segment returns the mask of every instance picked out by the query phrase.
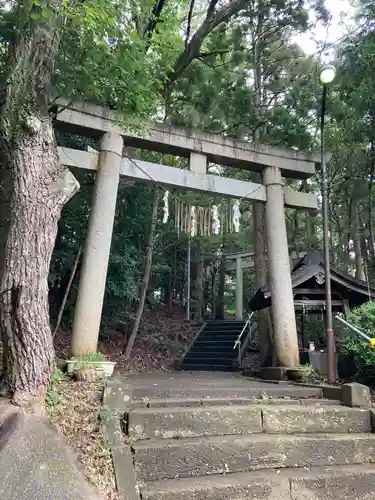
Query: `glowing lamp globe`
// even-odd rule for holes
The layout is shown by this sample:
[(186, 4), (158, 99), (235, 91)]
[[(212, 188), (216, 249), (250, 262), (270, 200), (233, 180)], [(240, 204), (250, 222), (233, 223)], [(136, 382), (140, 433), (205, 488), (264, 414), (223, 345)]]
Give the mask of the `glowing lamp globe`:
[(321, 69), (320, 74), (320, 80), (323, 85), (331, 83), (335, 78), (336, 74), (336, 68), (332, 65), (326, 65)]

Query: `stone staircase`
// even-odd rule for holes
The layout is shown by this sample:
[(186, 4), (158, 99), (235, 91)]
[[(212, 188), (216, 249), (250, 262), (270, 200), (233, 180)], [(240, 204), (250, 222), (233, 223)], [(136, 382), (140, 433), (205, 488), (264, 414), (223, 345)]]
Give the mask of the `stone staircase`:
[(375, 499), (375, 437), (372, 431), (371, 411), (367, 409), (344, 407), (337, 401), (310, 399), (273, 399), (264, 393), (260, 399), (242, 397), (236, 401), (229, 397), (216, 400), (192, 398), (160, 399), (139, 399), (133, 402), (125, 415), (127, 440), (131, 448), (139, 493), (142, 500), (366, 500)]
[(235, 342), (243, 329), (245, 325), (244, 321), (225, 320), (223, 321), (213, 321), (207, 322), (185, 356), (180, 367), (183, 370), (198, 371), (232, 371), (234, 362), (236, 361), (238, 354), (238, 350), (233, 348)]

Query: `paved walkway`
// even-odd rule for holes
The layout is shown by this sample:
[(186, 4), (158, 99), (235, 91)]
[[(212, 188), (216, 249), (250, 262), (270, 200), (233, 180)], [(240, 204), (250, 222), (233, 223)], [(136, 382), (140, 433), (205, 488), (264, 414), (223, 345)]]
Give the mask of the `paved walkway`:
[(0, 399), (0, 500), (99, 500), (99, 494), (84, 476), (81, 466), (63, 438), (47, 420), (25, 415), (20, 409), (10, 404), (4, 399)]
[(304, 398), (321, 397), (321, 389), (298, 386), (286, 383), (270, 383), (248, 378), (236, 373), (208, 372), (172, 372), (170, 373), (159, 373), (119, 376), (110, 382), (108, 391), (111, 395), (106, 404), (119, 410), (125, 409), (132, 402), (164, 399), (170, 401), (174, 399), (229, 399), (238, 400), (246, 398)]

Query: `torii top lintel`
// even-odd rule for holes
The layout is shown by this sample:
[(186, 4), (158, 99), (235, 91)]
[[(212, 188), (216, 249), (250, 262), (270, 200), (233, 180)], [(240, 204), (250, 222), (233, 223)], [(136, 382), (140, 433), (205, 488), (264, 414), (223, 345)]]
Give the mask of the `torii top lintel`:
[(319, 166), (319, 159), (316, 154), (255, 144), (243, 141), (237, 141), (218, 134), (203, 133), (161, 124), (153, 122), (147, 125), (144, 133), (134, 133), (121, 127), (120, 120), (115, 112), (105, 107), (84, 103), (59, 100), (57, 104), (60, 110), (57, 115), (55, 123), (59, 127), (68, 128), (81, 134), (95, 136), (104, 132), (112, 132), (121, 134), (126, 145), (179, 156), (189, 157), (190, 153), (199, 153), (205, 155), (210, 162), (248, 170), (261, 171), (264, 167), (271, 166), (280, 168), (284, 177), (299, 179), (305, 179), (314, 175), (316, 166)]

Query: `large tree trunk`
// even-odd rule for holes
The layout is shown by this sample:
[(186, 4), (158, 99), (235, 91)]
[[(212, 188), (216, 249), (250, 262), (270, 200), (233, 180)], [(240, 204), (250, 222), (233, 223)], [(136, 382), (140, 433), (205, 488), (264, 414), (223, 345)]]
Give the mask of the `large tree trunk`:
[[(255, 280), (257, 289), (264, 287), (267, 283), (267, 270), (265, 232), (265, 209), (262, 203), (254, 201), (252, 204), (253, 220), (254, 256)], [(261, 108), (263, 100), (263, 88), (262, 61), (262, 36), (264, 21), (264, 14), (260, 8), (258, 15), (254, 33), (252, 50), (255, 64), (254, 70), (255, 76), (255, 91), (254, 96), (259, 115), (261, 120)], [(257, 313), (257, 321), (260, 349), (261, 365), (268, 365), (267, 359), (270, 357), (269, 354), (272, 350), (271, 341), (269, 333), (269, 320), (270, 316), (267, 310), (262, 310)], [(261, 125), (256, 128), (254, 132), (254, 141), (258, 143), (261, 139), (262, 132), (264, 127)]]
[(43, 399), (49, 384), (54, 362), (54, 353), (49, 318), (48, 295), (48, 277), (50, 262), (57, 232), (57, 225), (63, 205), (77, 188), (77, 183), (71, 174), (59, 165), (56, 145), (54, 141), (51, 120), (38, 121), (38, 127), (23, 135), (12, 151), (10, 161), (13, 179), (13, 188), (11, 202), (11, 219), (5, 254), (5, 261), (0, 300), (0, 326), (4, 347), (5, 372), (4, 379), (6, 390), (13, 394), (13, 402), (22, 406), (34, 406), (43, 408)]
[(10, 225), (5, 252), (5, 262), (0, 291), (0, 329), (4, 346), (4, 360), (3, 389), (12, 395), (14, 403), (35, 412), (44, 411), (44, 396), (49, 385), (54, 363), (54, 353), (49, 320), (48, 299), (48, 272), (62, 208), (78, 187), (78, 183), (66, 168), (59, 164), (57, 149), (50, 115), (48, 111), (51, 81), (54, 73), (54, 64), (58, 51), (62, 18), (60, 0), (45, 0), (40, 3), (40, 8), (47, 9), (49, 16), (32, 19), (35, 8), (33, 1), (20, 4), (15, 32), (14, 43), (9, 52), (9, 76), (1, 93), (4, 97), (0, 115), (0, 146), (1, 162), (10, 172), (13, 184), (11, 199)]
[[(267, 283), (267, 271), (266, 254), (265, 235), (264, 212), (264, 205), (263, 205), (254, 201), (253, 206), (254, 241), (254, 257), (255, 279), (257, 289), (264, 287)], [(267, 310), (262, 310), (257, 312), (258, 339), (259, 339), (261, 364), (265, 366), (269, 364), (267, 360), (272, 359), (272, 350), (271, 341), (269, 333), (269, 315)]]
[(5, 250), (7, 237), (9, 229), (10, 217), (10, 208), (11, 186), (10, 176), (8, 171), (4, 169), (0, 162), (0, 284), (3, 274), (4, 263), (5, 257)]
[(375, 151), (374, 144), (374, 140), (371, 143), (371, 150), (370, 173), (368, 183), (368, 219), (367, 224), (368, 226), (369, 250), (371, 262), (371, 267), (375, 269), (375, 242), (373, 228), (372, 216), (373, 208), (372, 210), (373, 196), (373, 186), (375, 174), (375, 160), (374, 155)]
[(156, 189), (154, 197), (153, 207), (151, 219), (151, 225), (147, 250), (144, 275), (142, 280), (139, 301), (134, 321), (124, 352), (125, 359), (128, 360), (130, 357), (138, 331), (144, 307), (148, 286), (152, 264), (153, 250), (154, 249), (155, 233), (159, 200), (158, 189)]
[[(219, 274), (219, 281), (216, 300), (215, 315), (215, 320), (224, 320), (225, 314), (225, 258), (223, 254), (220, 261)], [(223, 250), (224, 253), (224, 247)]]
[(359, 209), (359, 205), (360, 205), (358, 200), (353, 200), (352, 205), (352, 235), (355, 257), (355, 261), (356, 279), (365, 281), (365, 276), (363, 262), (362, 258), (361, 237), (360, 226)]
[(201, 321), (203, 312), (203, 260), (200, 253), (195, 253), (194, 258), (195, 261), (192, 267), (192, 274), (191, 279), (192, 289), (193, 317), (196, 321)]
[(177, 256), (177, 252), (176, 248), (174, 248), (174, 252), (173, 261), (170, 279), (170, 289), (167, 307), (168, 305), (168, 315), (172, 317), (173, 309), (173, 303), (176, 286), (176, 278)]

